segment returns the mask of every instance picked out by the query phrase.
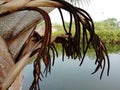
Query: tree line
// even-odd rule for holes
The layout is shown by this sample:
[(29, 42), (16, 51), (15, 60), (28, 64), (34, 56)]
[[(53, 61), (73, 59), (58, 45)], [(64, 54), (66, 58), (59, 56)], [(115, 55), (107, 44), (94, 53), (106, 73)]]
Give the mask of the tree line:
[(97, 30), (120, 30), (120, 22), (118, 22), (116, 18), (109, 18), (107, 19), (102, 21), (96, 22), (94, 22), (95, 28)]

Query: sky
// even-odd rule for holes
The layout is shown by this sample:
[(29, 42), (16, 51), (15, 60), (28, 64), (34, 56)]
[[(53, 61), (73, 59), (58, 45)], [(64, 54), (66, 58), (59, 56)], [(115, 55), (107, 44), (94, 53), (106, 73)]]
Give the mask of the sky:
[[(120, 0), (91, 0), (91, 2), (86, 7), (82, 7), (83, 9), (87, 11), (90, 15), (92, 17), (93, 21), (100, 21), (104, 20), (108, 18), (116, 18), (119, 22), (120, 20)], [(60, 18), (60, 16), (56, 8), (55, 10), (53, 10), (50, 14), (51, 19), (53, 23), (61, 23)], [(67, 12), (64, 12), (65, 16), (64, 14), (65, 18), (66, 19), (64, 20), (69, 21), (69, 16)]]

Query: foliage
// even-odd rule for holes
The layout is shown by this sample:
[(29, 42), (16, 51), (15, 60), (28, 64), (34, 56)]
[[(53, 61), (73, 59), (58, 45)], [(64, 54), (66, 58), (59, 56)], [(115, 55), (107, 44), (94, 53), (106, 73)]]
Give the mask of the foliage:
[(103, 21), (96, 22), (94, 23), (95, 25), (95, 29), (98, 30), (117, 30), (118, 28), (117, 23), (117, 19), (113, 18), (109, 18)]
[(120, 44), (120, 30), (96, 30), (96, 32), (99, 36), (104, 42), (104, 43), (111, 44)]
[[(98, 36), (99, 34), (99, 38), (100, 37), (102, 41), (104, 41), (105, 44), (120, 44), (120, 29), (117, 28), (117, 30), (113, 30), (107, 29), (108, 30), (104, 29), (103, 29), (100, 27), (102, 23), (101, 22), (97, 22), (98, 23), (101, 23), (99, 27), (99, 29), (95, 27), (95, 31), (97, 34)], [(56, 27), (53, 27), (57, 29), (58, 30), (51, 35), (56, 36), (64, 33), (65, 32), (61, 30), (63, 29), (62, 25), (58, 24), (53, 25)], [(73, 34), (75, 30), (74, 29), (75, 26), (73, 24), (72, 30), (74, 31), (72, 32)], [(68, 24), (69, 23), (65, 22), (66, 28), (67, 30), (68, 28), (68, 26), (67, 28)], [(95, 23), (96, 25), (96, 22), (93, 22)], [(98, 26), (97, 25), (97, 27), (98, 27)]]

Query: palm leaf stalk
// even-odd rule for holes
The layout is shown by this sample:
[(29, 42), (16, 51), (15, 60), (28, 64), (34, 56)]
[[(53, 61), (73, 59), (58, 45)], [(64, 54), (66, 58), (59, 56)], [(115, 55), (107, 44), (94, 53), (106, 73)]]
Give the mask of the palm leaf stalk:
[[(34, 57), (32, 56), (37, 55), (35, 60), (33, 64), (34, 66), (34, 72), (33, 70), (34, 79), (32, 84), (30, 88), (30, 90), (40, 90), (39, 81), (42, 80), (43, 74), (41, 70), (41, 61), (42, 59), (45, 65), (45, 70), (44, 70), (46, 77), (47, 75), (47, 73), (51, 72), (51, 66), (54, 65), (56, 55), (57, 57), (58, 55), (58, 53), (54, 43), (60, 43), (62, 46), (62, 50), (63, 56), (62, 60), (64, 60), (65, 53), (67, 57), (75, 59), (77, 58), (81, 60), (80, 64), (81, 66), (83, 62), (88, 49), (89, 49), (90, 43), (92, 46), (96, 53), (96, 59), (95, 63), (97, 66), (95, 70), (92, 74), (96, 73), (99, 69), (101, 69), (101, 73), (100, 78), (101, 79), (105, 68), (106, 62), (107, 61), (108, 68), (107, 71), (107, 75), (109, 75), (110, 65), (109, 59), (106, 48), (104, 44), (100, 39), (95, 33), (94, 28), (94, 24), (91, 17), (90, 16), (86, 11), (80, 8), (74, 6), (63, 0), (48, 0), (44, 1), (38, 0), (24, 0), (24, 3), (20, 4), (16, 4), (18, 0), (14, 0), (0, 6), (0, 17), (13, 13), (26, 10), (31, 11), (35, 11), (40, 13), (40, 15), (42, 15), (45, 22), (45, 34), (42, 36), (40, 36), (33, 28), (33, 31), (29, 38), (27, 39), (22, 48), (20, 53), (16, 59), (17, 60), (16, 63), (21, 62), (22, 62), (21, 58), (27, 56), (25, 55), (29, 55), (27, 53), (31, 52), (29, 58)], [(51, 7), (58, 8), (58, 9), (60, 13), (63, 24), (63, 26), (65, 33), (64, 35), (60, 35), (55, 37), (52, 37), (51, 32), (51, 21), (49, 15), (43, 10), (37, 7)], [(69, 28), (67, 31), (64, 21), (64, 14), (62, 13), (62, 9), (67, 11), (68, 13), (69, 11), (70, 19)], [(75, 34), (72, 33), (72, 28), (71, 28), (73, 24), (75, 24)], [(33, 46), (32, 50), (26, 50), (31, 44), (32, 41), (34, 48)], [(52, 51), (53, 59), (51, 57), (50, 51)], [(11, 83), (7, 86), (4, 85), (7, 89)], [(34, 24), (34, 27), (36, 27), (36, 24)], [(75, 23), (72, 23), (73, 21), (73, 19)], [(21, 67), (23, 68), (25, 65)]]

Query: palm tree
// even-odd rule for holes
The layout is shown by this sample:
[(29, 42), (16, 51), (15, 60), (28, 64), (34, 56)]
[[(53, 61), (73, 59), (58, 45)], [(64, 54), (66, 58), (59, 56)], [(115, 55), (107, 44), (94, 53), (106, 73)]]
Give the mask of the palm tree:
[[(108, 65), (107, 76), (109, 73), (109, 60), (108, 56), (107, 51), (104, 44), (103, 43), (95, 33), (94, 30), (94, 24), (91, 17), (90, 16), (86, 11), (80, 8), (74, 6), (63, 0), (48, 0), (44, 1), (38, 0), (8, 0), (8, 2), (4, 2), (4, 0), (2, 1), (0, 8), (0, 25), (1, 29), (0, 31), (0, 35), (4, 43), (6, 43), (10, 52), (9, 55), (12, 55), (12, 60), (14, 64), (14, 65), (11, 70), (5, 77), (4, 83), (3, 81), (1, 87), (4, 90), (6, 90), (12, 83), (21, 70), (34, 58), (35, 60), (33, 64), (34, 64), (34, 79), (30, 89), (31, 90), (35, 89), (35, 90), (39, 89), (39, 80), (41, 80), (43, 73), (42, 75), (41, 68), (41, 61), (42, 59), (45, 65), (45, 70), (46, 74), (51, 71), (51, 62), (53, 66), (54, 65), (55, 57), (59, 56), (58, 55), (56, 48), (54, 44), (55, 43), (60, 43), (62, 46), (63, 60), (64, 58), (64, 53), (67, 57), (75, 59), (77, 58), (81, 59), (80, 65), (82, 65), (85, 56), (90, 45), (91, 44), (96, 53), (96, 59), (95, 64), (96, 62), (97, 66), (93, 74), (99, 70), (99, 69), (103, 70), (101, 72), (100, 78), (101, 78), (105, 68), (106, 61), (107, 59)], [(65, 31), (64, 35), (60, 35), (54, 38), (51, 34), (51, 22), (49, 17), (48, 12), (54, 9), (54, 8), (58, 8), (58, 9), (60, 13), (63, 24), (64, 31)], [(45, 32), (44, 36), (40, 36), (35, 30), (36, 26), (42, 20), (46, 21), (45, 22)], [(62, 13), (62, 9), (63, 9), (69, 12), (70, 18), (69, 26), (69, 30), (67, 30), (65, 25), (64, 22), (64, 14)], [(71, 33), (72, 29), (71, 28), (73, 24), (75, 24), (75, 34)], [(17, 22), (15, 26), (14, 25), (14, 24), (10, 21), (14, 19), (11, 17), (17, 17), (15, 21)], [(51, 60), (50, 53), (52, 50), (53, 60)], [(2, 21), (9, 20), (6, 25)], [(76, 2), (79, 0), (68, 0), (72, 2), (74, 1)], [(80, 1), (81, 3), (84, 1), (90, 1), (88, 0), (82, 0)], [(39, 7), (50, 7), (48, 8), (37, 8)], [(5, 28), (7, 24), (9, 28), (10, 29)], [(17, 21), (21, 21), (23, 23), (21, 23)], [(12, 24), (12, 30), (11, 28), (10, 24), (11, 26)], [(74, 21), (75, 23), (73, 23), (73, 19)], [(5, 30), (7, 31), (3, 31), (3, 29)], [(22, 18), (23, 20), (19, 19)], [(22, 1), (23, 3), (20, 2)], [(9, 19), (12, 18), (11, 20)]]

